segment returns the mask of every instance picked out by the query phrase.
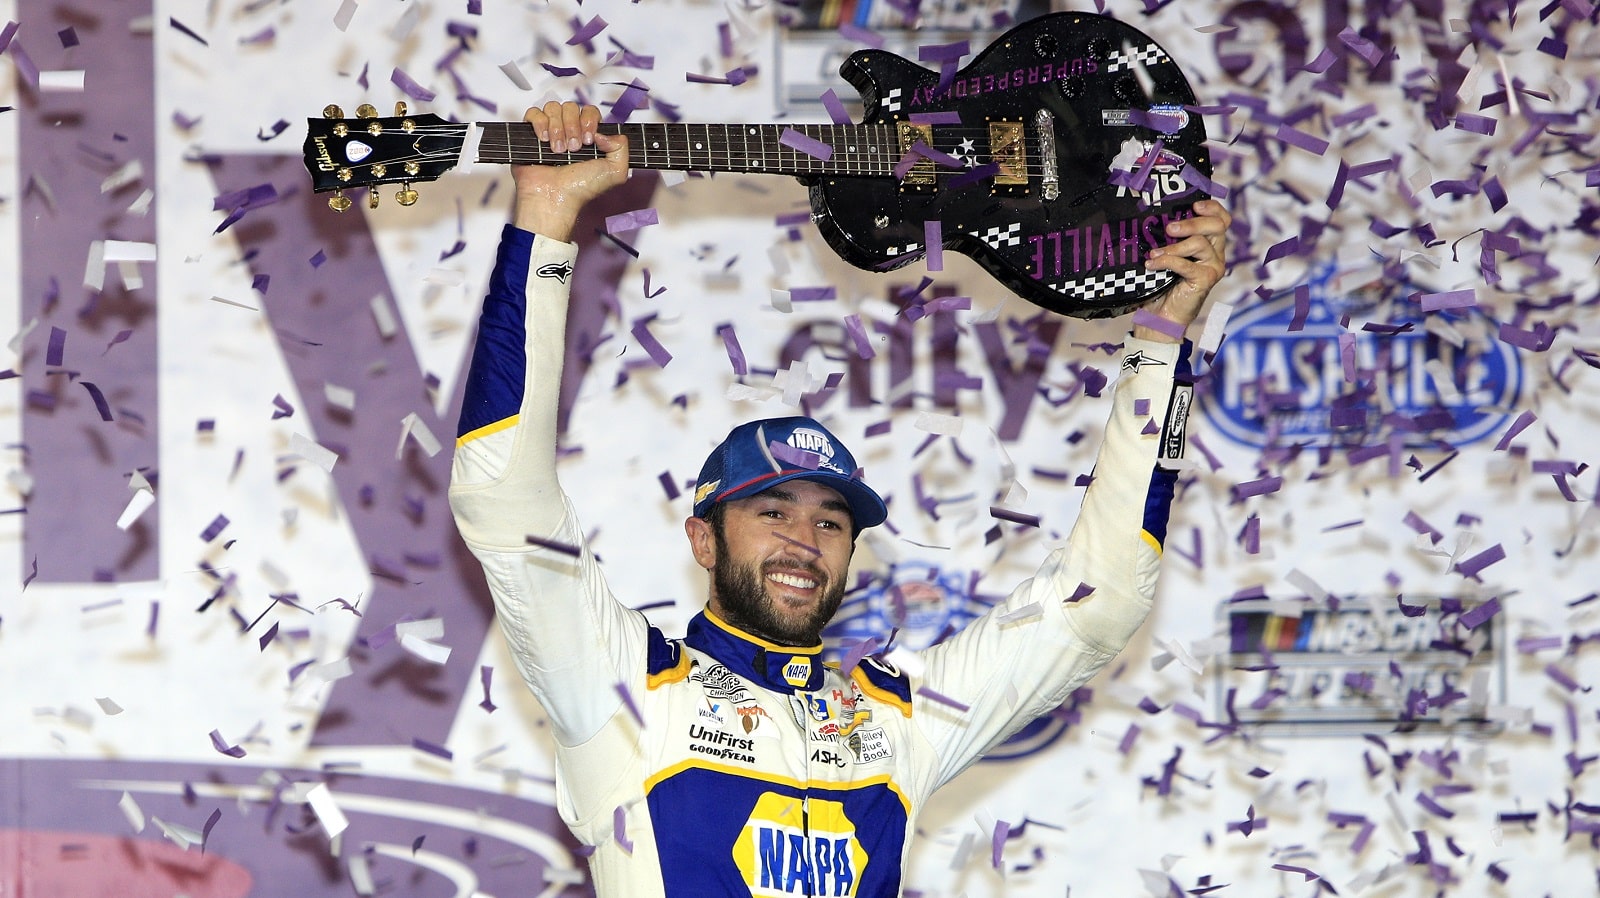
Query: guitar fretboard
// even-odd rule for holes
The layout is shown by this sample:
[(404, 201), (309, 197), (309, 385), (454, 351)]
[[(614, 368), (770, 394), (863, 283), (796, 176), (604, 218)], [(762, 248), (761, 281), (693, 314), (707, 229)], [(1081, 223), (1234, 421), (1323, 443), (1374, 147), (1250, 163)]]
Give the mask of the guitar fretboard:
[[(629, 141), (629, 166), (635, 168), (717, 172), (751, 172), (798, 176), (816, 175), (891, 176), (903, 153), (895, 125), (745, 124), (644, 123), (600, 126), (601, 133), (626, 135)], [(478, 162), (493, 164), (569, 164), (602, 155), (592, 146), (569, 152), (552, 152), (526, 122), (481, 122)]]

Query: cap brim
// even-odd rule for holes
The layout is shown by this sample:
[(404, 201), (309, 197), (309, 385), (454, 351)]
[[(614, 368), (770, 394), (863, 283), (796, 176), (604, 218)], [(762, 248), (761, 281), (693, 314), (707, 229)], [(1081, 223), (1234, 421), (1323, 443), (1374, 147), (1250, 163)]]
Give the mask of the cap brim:
[(789, 471), (756, 481), (717, 497), (707, 507), (717, 503), (741, 499), (756, 495), (790, 480), (807, 479), (828, 487), (839, 493), (849, 506), (852, 519), (858, 530), (883, 524), (887, 517), (886, 503), (873, 489), (860, 480), (845, 477), (828, 471), (799, 470)]

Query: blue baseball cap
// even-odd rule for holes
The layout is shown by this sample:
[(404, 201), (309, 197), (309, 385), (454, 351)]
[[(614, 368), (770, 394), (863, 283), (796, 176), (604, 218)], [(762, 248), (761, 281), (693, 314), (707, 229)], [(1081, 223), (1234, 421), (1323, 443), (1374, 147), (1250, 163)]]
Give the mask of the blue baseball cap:
[(693, 516), (703, 518), (715, 503), (752, 496), (791, 479), (807, 479), (832, 488), (848, 503), (855, 527), (862, 529), (880, 524), (888, 517), (885, 501), (858, 477), (859, 470), (850, 452), (822, 425), (810, 417), (796, 416), (752, 421), (734, 428), (709, 456), (701, 469), (694, 495)]

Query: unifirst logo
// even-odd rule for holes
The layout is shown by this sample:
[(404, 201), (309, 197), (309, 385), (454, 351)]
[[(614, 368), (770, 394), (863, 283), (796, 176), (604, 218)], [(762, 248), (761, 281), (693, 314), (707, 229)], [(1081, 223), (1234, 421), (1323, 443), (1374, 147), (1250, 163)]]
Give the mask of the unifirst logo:
[(762, 794), (733, 847), (733, 858), (753, 896), (760, 898), (778, 898), (782, 896), (855, 896), (869, 858), (856, 836), (856, 826), (848, 819), (840, 802), (812, 799), (808, 802), (809, 813), (803, 815), (801, 798), (769, 792)]

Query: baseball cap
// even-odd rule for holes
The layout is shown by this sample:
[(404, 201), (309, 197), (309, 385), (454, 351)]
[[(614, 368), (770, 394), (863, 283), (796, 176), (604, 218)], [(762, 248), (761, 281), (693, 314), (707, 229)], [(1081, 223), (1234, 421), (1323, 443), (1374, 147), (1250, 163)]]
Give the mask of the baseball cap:
[(789, 480), (806, 479), (826, 485), (839, 493), (847, 503), (857, 529), (880, 525), (888, 516), (884, 500), (856, 476), (858, 469), (852, 455), (824, 425), (809, 417), (795, 416), (757, 420), (737, 426), (712, 452), (701, 469), (694, 496), (693, 516), (703, 517), (715, 503), (749, 497)]

